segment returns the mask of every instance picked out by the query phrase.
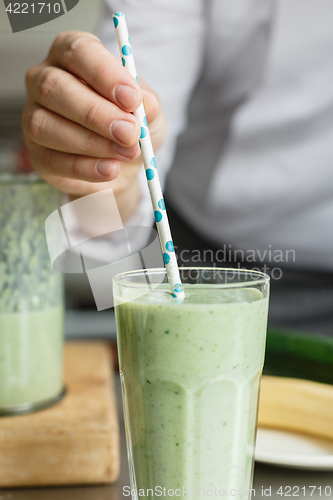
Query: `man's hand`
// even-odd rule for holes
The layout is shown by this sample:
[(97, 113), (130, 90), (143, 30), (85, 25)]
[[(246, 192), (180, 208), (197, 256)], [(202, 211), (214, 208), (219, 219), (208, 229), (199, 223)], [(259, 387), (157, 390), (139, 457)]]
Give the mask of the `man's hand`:
[(78, 32), (61, 33), (56, 39), (45, 62), (29, 70), (26, 77), (28, 99), (22, 116), (23, 130), (31, 164), (41, 177), (61, 190), (73, 196), (82, 196), (111, 187), (121, 203), (131, 212), (140, 197), (138, 189), (137, 174), (141, 164), (139, 143), (140, 127), (133, 113), (143, 100), (155, 150), (163, 143), (165, 132), (165, 120), (157, 99), (144, 83), (141, 88), (136, 81), (121, 64), (119, 60), (110, 53), (96, 37), (88, 33)]

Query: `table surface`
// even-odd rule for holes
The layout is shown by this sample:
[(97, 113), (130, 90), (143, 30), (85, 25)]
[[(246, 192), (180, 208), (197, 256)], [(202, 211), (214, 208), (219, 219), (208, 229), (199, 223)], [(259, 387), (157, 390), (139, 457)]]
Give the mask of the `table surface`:
[[(316, 500), (325, 498), (333, 500), (333, 472), (305, 471), (269, 466), (257, 463), (255, 467), (254, 482), (255, 495), (251, 499), (267, 496), (274, 500), (281, 500), (282, 496), (278, 491), (283, 492), (283, 497), (291, 496)], [(116, 484), (105, 486), (87, 486), (52, 488), (8, 489), (0, 489), (0, 500), (126, 500), (130, 498), (122, 494), (124, 486), (129, 486), (129, 478), (121, 402), (119, 376), (116, 385), (121, 432), (121, 474)], [(325, 496), (325, 486), (331, 487), (331, 495)], [(305, 486), (305, 495), (301, 488)], [(266, 496), (262, 494), (262, 489), (266, 492)], [(300, 489), (297, 496), (297, 489), (297, 485)]]

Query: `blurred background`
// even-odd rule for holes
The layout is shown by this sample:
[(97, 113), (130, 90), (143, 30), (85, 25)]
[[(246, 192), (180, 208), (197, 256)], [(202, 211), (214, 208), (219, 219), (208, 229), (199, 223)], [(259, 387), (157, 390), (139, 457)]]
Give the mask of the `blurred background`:
[(13, 34), (10, 25), (3, 2), (0, 3), (0, 63), (1, 67), (0, 78), (1, 133), (7, 133), (3, 120), (8, 120), (7, 127), (15, 126), (15, 120), (13, 115), (20, 112), (25, 99), (24, 78), (26, 71), (32, 66), (43, 60), (46, 56), (54, 38), (62, 31), (77, 30), (87, 31), (95, 33), (97, 29), (101, 13), (102, 0), (80, 0), (79, 4), (67, 14), (41, 26)]
[[(45, 58), (54, 39), (60, 32), (72, 30), (79, 30), (97, 33), (99, 22), (102, 12), (102, 0), (80, 0), (77, 6), (66, 14), (44, 25), (21, 32), (13, 34), (5, 9), (4, 3), (0, 1), (0, 169), (11, 163), (26, 161), (21, 129), (21, 115), (25, 100), (25, 75), (29, 68), (39, 63)], [(98, 313), (95, 307), (90, 287), (86, 275), (66, 275), (66, 299), (67, 309), (65, 330), (67, 338), (80, 337), (115, 338), (115, 331), (113, 310), (102, 311)]]

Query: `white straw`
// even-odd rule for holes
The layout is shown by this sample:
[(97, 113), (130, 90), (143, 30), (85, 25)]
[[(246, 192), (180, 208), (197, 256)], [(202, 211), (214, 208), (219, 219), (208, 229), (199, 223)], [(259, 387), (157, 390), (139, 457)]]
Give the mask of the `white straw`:
[[(152, 203), (164, 261), (170, 286), (174, 297), (182, 300), (185, 296), (181, 282), (177, 261), (166, 211), (155, 159), (143, 102), (134, 113), (141, 127), (141, 133), (139, 143), (142, 155)], [(119, 46), (121, 56), (122, 64), (138, 82), (138, 79), (127, 28), (125, 17), (123, 13), (120, 12), (113, 14), (113, 19)]]

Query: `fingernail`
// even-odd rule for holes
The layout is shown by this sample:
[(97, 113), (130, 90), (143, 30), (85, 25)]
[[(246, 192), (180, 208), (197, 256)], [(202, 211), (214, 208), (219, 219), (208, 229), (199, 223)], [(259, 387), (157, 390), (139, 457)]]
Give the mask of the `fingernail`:
[(113, 162), (109, 160), (105, 159), (103, 160), (99, 160), (96, 165), (96, 168), (99, 173), (105, 176), (109, 176), (110, 173), (113, 166)]
[(135, 127), (135, 126), (132, 122), (121, 120), (112, 123), (111, 127), (111, 131), (114, 137), (120, 141), (124, 143), (128, 143), (131, 139), (133, 135)]
[(116, 144), (114, 144), (114, 150), (119, 154), (123, 156), (128, 158), (132, 158), (135, 154), (137, 150), (138, 144), (134, 144), (136, 145), (130, 147), (126, 147)]
[(115, 96), (120, 105), (126, 108), (128, 108), (132, 106), (136, 100), (138, 96), (138, 94), (137, 90), (132, 87), (128, 85), (119, 85), (115, 90)]

